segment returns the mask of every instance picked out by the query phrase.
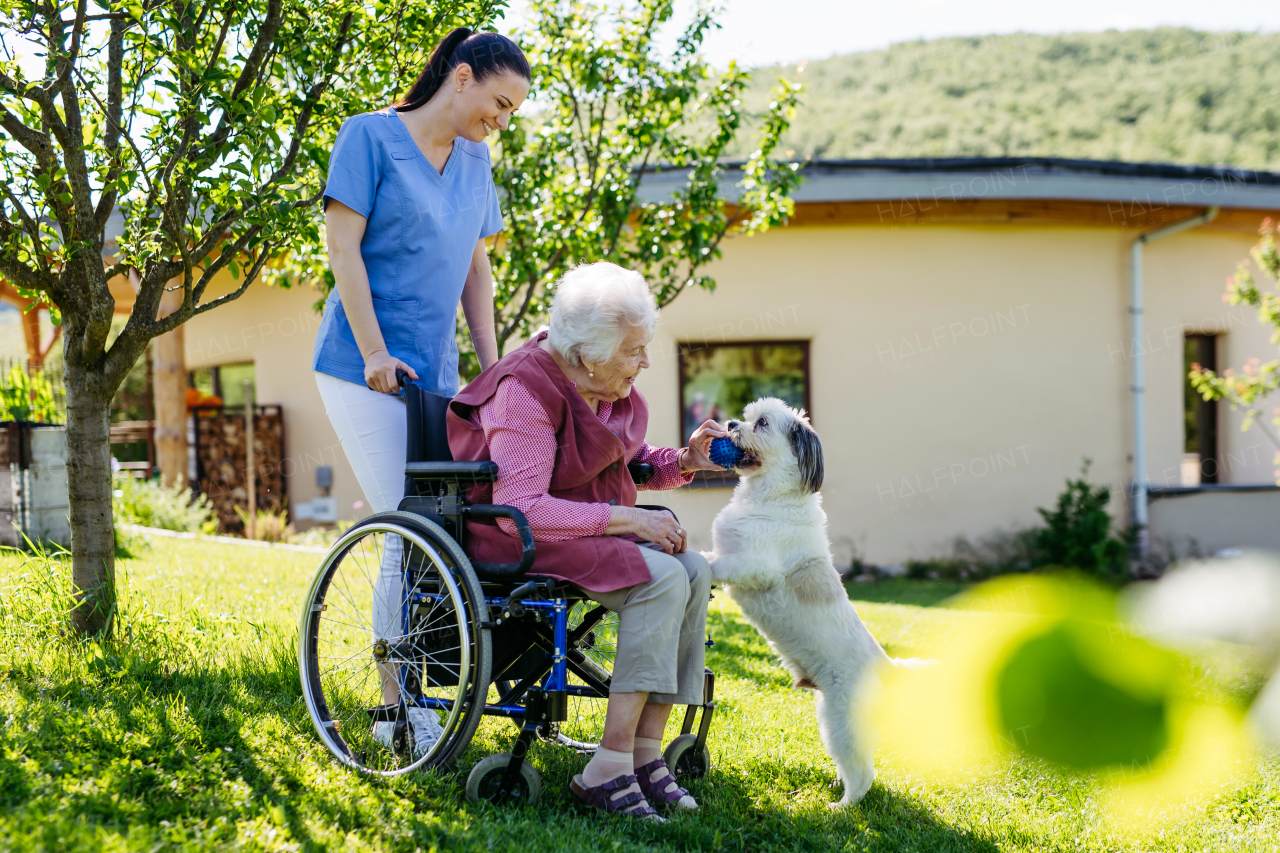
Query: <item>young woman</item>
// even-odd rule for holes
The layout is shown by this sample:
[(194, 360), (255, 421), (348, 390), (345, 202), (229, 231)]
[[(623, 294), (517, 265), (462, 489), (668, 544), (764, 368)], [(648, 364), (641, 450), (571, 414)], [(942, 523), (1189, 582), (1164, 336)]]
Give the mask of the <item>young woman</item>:
[[(328, 253), (336, 284), (327, 301), (314, 349), (313, 368), (326, 411), (372, 511), (395, 510), (403, 496), (408, 416), (395, 379), (398, 368), (432, 392), (453, 397), (458, 388), (455, 318), (461, 303), (482, 369), (497, 361), (492, 276), (483, 240), (504, 227), (485, 140), (492, 131), (503, 131), (529, 92), (530, 68), (519, 46), (504, 36), (458, 28), (441, 41), (407, 96), (391, 107), (345, 120), (331, 154), (325, 200)], [(399, 588), (399, 555), (389, 546), (379, 587), (393, 601)], [(393, 679), (384, 676), (384, 700), (394, 702), (399, 694)], [(439, 728), (424, 715), (422, 745)], [(374, 624), (393, 618), (375, 600)]]

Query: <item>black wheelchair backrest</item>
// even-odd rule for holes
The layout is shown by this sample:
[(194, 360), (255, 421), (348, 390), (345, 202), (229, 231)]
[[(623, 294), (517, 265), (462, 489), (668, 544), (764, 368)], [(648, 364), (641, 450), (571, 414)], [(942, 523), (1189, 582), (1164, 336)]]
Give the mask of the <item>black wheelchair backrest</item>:
[[(408, 425), (406, 462), (451, 462), (453, 458), (448, 442), (446, 415), (451, 399), (428, 391), (408, 380), (403, 371), (397, 371), (406, 400)], [(648, 463), (631, 462), (628, 466), (633, 481), (639, 485), (645, 484), (654, 474), (654, 467)], [(415, 477), (406, 476), (406, 494), (416, 494)]]
[(442, 462), (453, 461), (447, 435), (446, 414), (451, 399), (430, 392), (411, 382), (404, 385), (404, 390), (408, 419), (407, 448), (407, 462)]

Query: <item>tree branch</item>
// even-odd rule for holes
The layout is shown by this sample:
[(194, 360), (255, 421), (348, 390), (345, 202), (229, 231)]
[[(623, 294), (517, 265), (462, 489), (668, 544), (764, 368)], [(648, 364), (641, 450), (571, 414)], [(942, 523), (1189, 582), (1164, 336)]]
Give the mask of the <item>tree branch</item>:
[(27, 125), (13, 113), (4, 106), (0, 104), (0, 126), (9, 133), (26, 149), (40, 160), (51, 158), (50, 139), (48, 135)]
[(103, 181), (103, 189), (95, 210), (95, 231), (102, 232), (114, 208), (118, 193), (116, 182), (120, 176), (122, 164), (120, 150), (121, 123), (123, 115), (123, 37), (128, 25), (129, 16), (112, 17), (108, 41), (107, 84), (107, 101), (103, 109), (105, 119), (104, 146), (111, 161)]
[[(156, 188), (146, 168), (143, 154), (138, 148), (128, 129), (115, 124), (120, 138), (124, 139), (131, 149), (137, 161), (139, 174), (147, 185), (148, 191), (148, 197), (141, 209), (148, 210), (153, 208), (155, 204)], [(108, 122), (112, 121), (108, 108), (98, 97), (89, 83), (77, 69), (76, 73), (84, 85), (85, 89), (108, 117)], [(110, 210), (106, 213), (109, 217)]]
[[(75, 228), (63, 234), (65, 244), (83, 240), (96, 250), (96, 262), (100, 267), (100, 252), (101, 234), (94, 230), (95, 219), (89, 170), (85, 159), (82, 121), (79, 94), (72, 80), (72, 71), (79, 54), (87, 0), (77, 0), (76, 18), (72, 24), (71, 49), (60, 61), (63, 65), (56, 82), (61, 96), (67, 139), (61, 141), (63, 152), (63, 166), (66, 171), (68, 187), (73, 198), (73, 209), (67, 212)], [(94, 293), (93, 298), (101, 297), (104, 293)]]
[(192, 316), (198, 315), (239, 298), (256, 279), (265, 265), (280, 247), (280, 242), (267, 242), (261, 247), (259, 255), (252, 266), (246, 273), (244, 282), (234, 291), (209, 302), (196, 307)]
[[(265, 58), (270, 51), (281, 22), (282, 14), (282, 0), (269, 0), (267, 16), (259, 30), (258, 36), (228, 99), (228, 104), (238, 101), (246, 91), (254, 85), (261, 67)], [(213, 151), (212, 157), (216, 158), (230, 133), (230, 109), (224, 109), (218, 125), (202, 149)]]
[[(80, 50), (81, 36), (85, 22), (86, 12), (86, 0), (77, 0), (76, 17), (70, 22), (72, 27), (71, 38), (71, 47), (66, 55), (58, 57), (57, 61), (62, 67), (55, 78), (44, 87), (50, 94), (61, 91), (70, 77), (71, 69), (79, 55)], [(67, 22), (60, 18), (59, 12), (54, 11), (59, 23), (65, 26)], [(63, 28), (59, 26), (59, 34)]]
[[(52, 277), (46, 270), (34, 268), (18, 260), (16, 252), (4, 251), (0, 253), (0, 272), (11, 282), (21, 287), (31, 290), (49, 291)], [(0, 217), (0, 244), (9, 244), (12, 239), (26, 233), (24, 229), (15, 225), (6, 217)]]
[(25, 234), (31, 239), (40, 270), (44, 272), (49, 272), (44, 255), (44, 247), (40, 237), (40, 227), (34, 216), (27, 211), (21, 200), (14, 194), (9, 186), (0, 187), (4, 194), (12, 203), (23, 224), (21, 230), (9, 222), (10, 228), (16, 233), (20, 232)]

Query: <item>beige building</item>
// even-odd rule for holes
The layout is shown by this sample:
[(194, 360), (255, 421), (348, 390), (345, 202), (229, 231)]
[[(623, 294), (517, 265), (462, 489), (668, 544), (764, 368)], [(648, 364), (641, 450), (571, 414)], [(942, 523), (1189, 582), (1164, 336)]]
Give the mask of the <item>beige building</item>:
[[(756, 237), (730, 239), (714, 268), (716, 293), (687, 292), (665, 311), (640, 387), (651, 404), (651, 443), (681, 444), (688, 423), (703, 415), (732, 416), (742, 400), (769, 392), (808, 406), (826, 449), (824, 500), (838, 556), (885, 564), (945, 554), (958, 534), (972, 538), (1037, 523), (1036, 506), (1048, 506), (1088, 457), (1091, 481), (1112, 485), (1117, 517), (1128, 511), (1135, 452), (1145, 453), (1153, 548), (1204, 551), (1239, 545), (1280, 545), (1280, 531), (1257, 533), (1280, 511), (1269, 422), (1241, 431), (1242, 413), (1185, 401), (1187, 358), (1239, 368), (1248, 358), (1275, 359), (1276, 347), (1251, 311), (1223, 303), (1224, 282), (1254, 244), (1261, 219), (1280, 210), (1280, 175), (1168, 166), (1025, 159), (827, 162), (809, 167), (792, 225)], [(186, 324), (187, 369), (252, 363), (259, 402), (283, 405), (287, 486), (292, 507), (316, 496), (315, 470), (332, 465), (340, 516), (358, 518), (368, 511), (324, 412), (308, 367), (319, 319), (315, 292), (254, 286), (243, 298)], [(727, 482), (704, 481), (664, 497), (689, 528), (693, 547), (709, 547), (709, 522), (730, 497)], [(1208, 212), (1212, 220), (1142, 247), (1142, 337), (1132, 334), (1132, 247), (1137, 237)], [(1145, 429), (1135, 438), (1134, 369), (1145, 366)], [(646, 192), (659, 197), (678, 174), (646, 175)]]

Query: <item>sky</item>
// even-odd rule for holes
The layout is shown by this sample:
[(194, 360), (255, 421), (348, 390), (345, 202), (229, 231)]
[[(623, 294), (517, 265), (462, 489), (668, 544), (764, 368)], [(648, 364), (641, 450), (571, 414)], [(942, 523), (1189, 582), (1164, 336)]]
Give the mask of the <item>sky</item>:
[[(913, 0), (909, 3), (877, 0), (725, 0), (721, 30), (710, 35), (704, 44), (704, 54), (716, 67), (723, 67), (733, 58), (746, 67), (793, 63), (888, 46), (893, 43), (923, 38), (1027, 32), (1044, 34), (1066, 32), (1182, 26), (1211, 31), (1242, 30), (1280, 31), (1280, 3), (1257, 0), (1084, 0), (1046, 3), (1038, 0)], [(513, 0), (501, 31), (523, 19), (528, 5), (526, 0)], [(687, 20), (691, 0), (677, 0), (681, 20)]]

